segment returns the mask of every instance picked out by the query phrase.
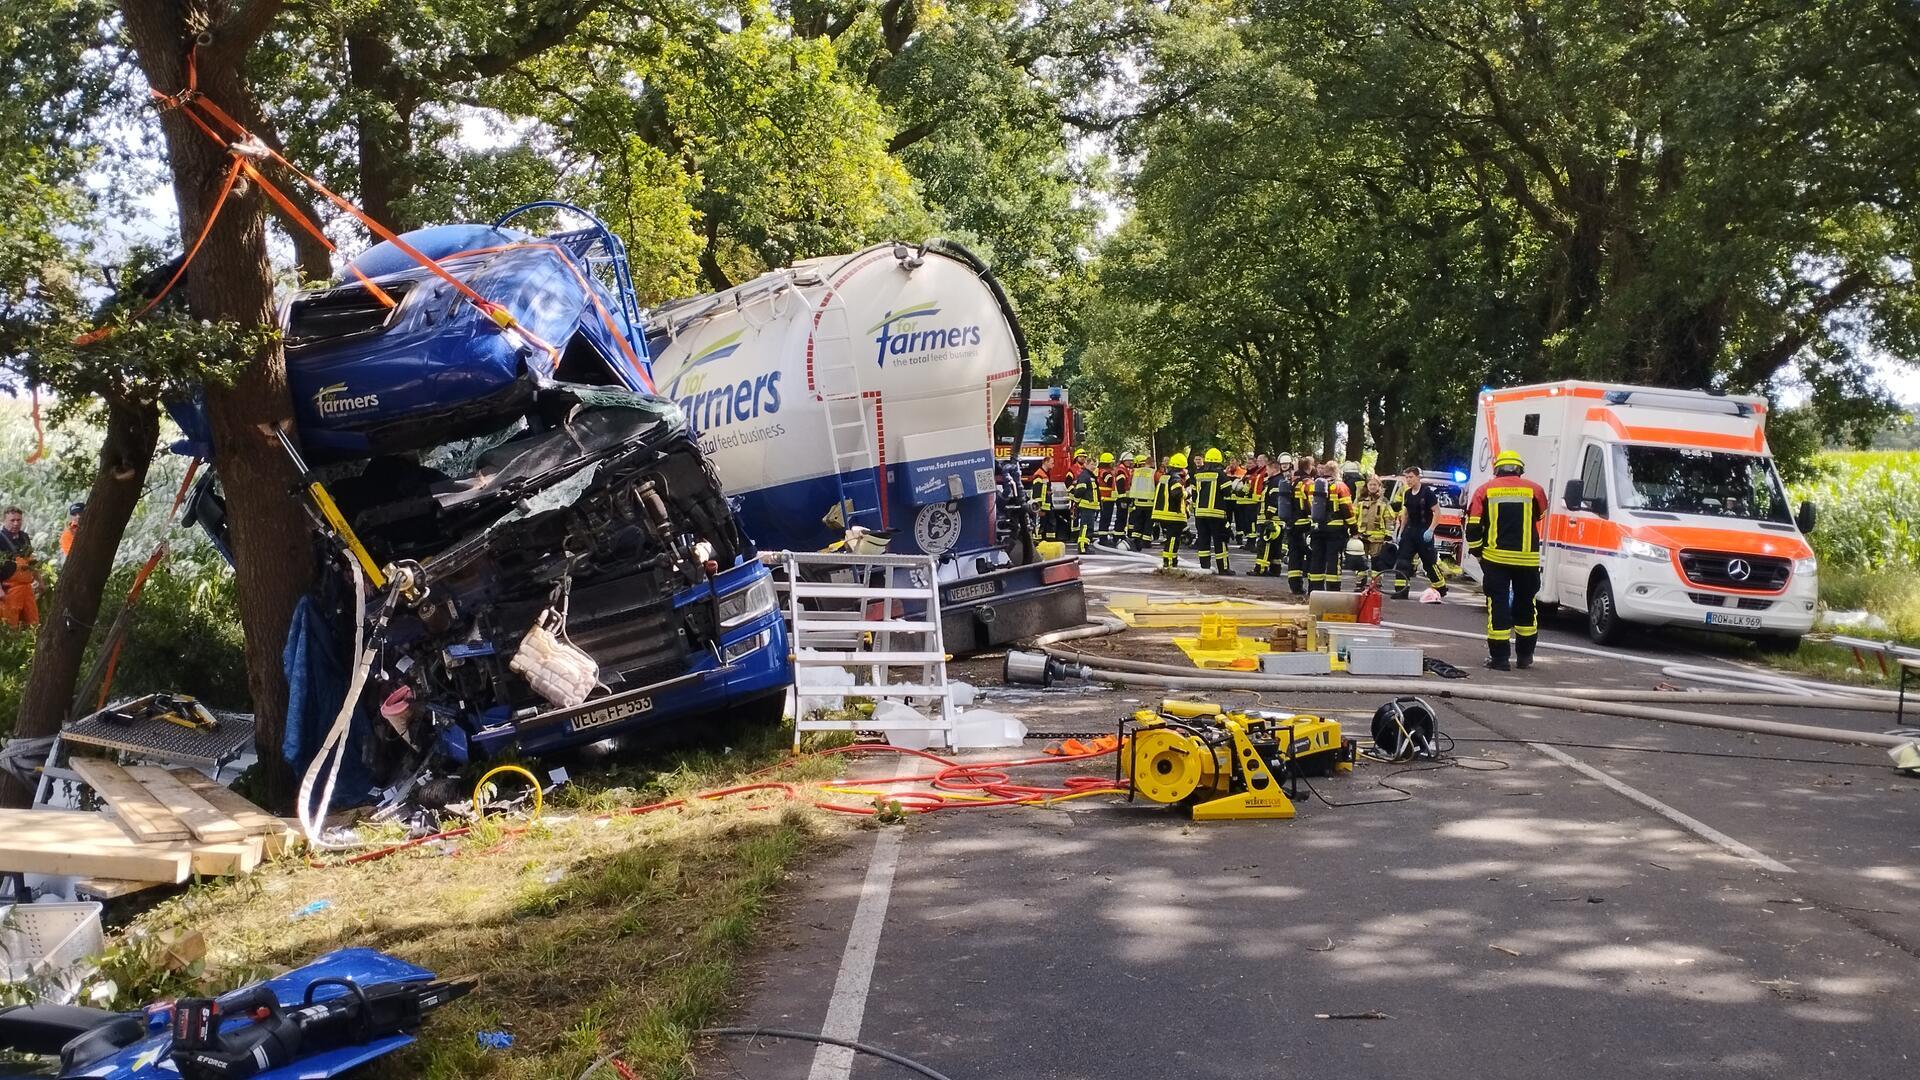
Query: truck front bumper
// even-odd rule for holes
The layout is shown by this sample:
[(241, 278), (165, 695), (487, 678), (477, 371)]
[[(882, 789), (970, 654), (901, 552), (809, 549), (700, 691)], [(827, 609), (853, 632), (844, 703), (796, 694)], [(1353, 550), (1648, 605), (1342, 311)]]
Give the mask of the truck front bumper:
[(722, 662), (709, 652), (696, 656), (685, 673), (594, 699), (574, 708), (548, 711), (478, 734), (475, 739), (491, 754), (510, 742), (532, 755), (586, 744), (667, 723), (706, 718), (785, 689), (794, 682), (788, 637), (780, 613), (777, 609), (727, 633)]

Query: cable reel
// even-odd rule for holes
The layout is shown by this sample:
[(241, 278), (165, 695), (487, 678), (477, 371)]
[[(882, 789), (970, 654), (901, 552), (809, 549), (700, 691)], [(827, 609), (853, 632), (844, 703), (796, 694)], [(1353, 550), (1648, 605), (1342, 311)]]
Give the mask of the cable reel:
[(1398, 698), (1379, 707), (1372, 718), (1371, 733), (1378, 755), (1390, 761), (1437, 758), (1439, 752), (1437, 738), (1437, 719), (1431, 707), (1420, 698), (1408, 696)]

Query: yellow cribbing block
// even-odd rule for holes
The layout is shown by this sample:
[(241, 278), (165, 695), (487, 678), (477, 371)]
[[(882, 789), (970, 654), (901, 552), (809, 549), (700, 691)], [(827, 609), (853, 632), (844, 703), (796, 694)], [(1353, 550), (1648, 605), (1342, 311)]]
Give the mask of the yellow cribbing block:
[(1222, 714), (1222, 707), (1215, 703), (1174, 699), (1165, 699), (1161, 704), (1161, 711), (1169, 715), (1184, 718), (1196, 718), (1204, 716), (1217, 716)]

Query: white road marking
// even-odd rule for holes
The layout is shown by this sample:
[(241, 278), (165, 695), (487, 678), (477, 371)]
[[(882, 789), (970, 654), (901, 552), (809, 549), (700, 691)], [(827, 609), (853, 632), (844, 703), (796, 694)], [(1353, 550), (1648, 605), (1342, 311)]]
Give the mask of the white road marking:
[[(849, 1041), (858, 1041), (902, 840), (902, 827), (884, 827), (878, 832), (823, 1025), (823, 1035)], [(855, 1051), (849, 1048), (822, 1044), (817, 1047), (807, 1080), (849, 1080)]]
[(1651, 810), (1685, 829), (1733, 854), (1777, 873), (1794, 873), (1792, 868), (1633, 787), (1607, 773), (1552, 746), (1529, 741), (1528, 747), (1600, 783), (1611, 790)]

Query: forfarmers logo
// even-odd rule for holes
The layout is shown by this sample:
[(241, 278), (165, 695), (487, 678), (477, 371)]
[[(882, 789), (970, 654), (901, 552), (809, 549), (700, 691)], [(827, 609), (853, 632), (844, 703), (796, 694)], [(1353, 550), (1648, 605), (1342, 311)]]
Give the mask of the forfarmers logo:
[(941, 309), (931, 303), (908, 304), (903, 310), (887, 312), (886, 317), (869, 328), (868, 333), (876, 333), (877, 363), (884, 368), (889, 356), (899, 359), (914, 354), (967, 346), (978, 346), (981, 341), (981, 327), (977, 324), (925, 328), (920, 327), (920, 320), (930, 320), (939, 315)]

